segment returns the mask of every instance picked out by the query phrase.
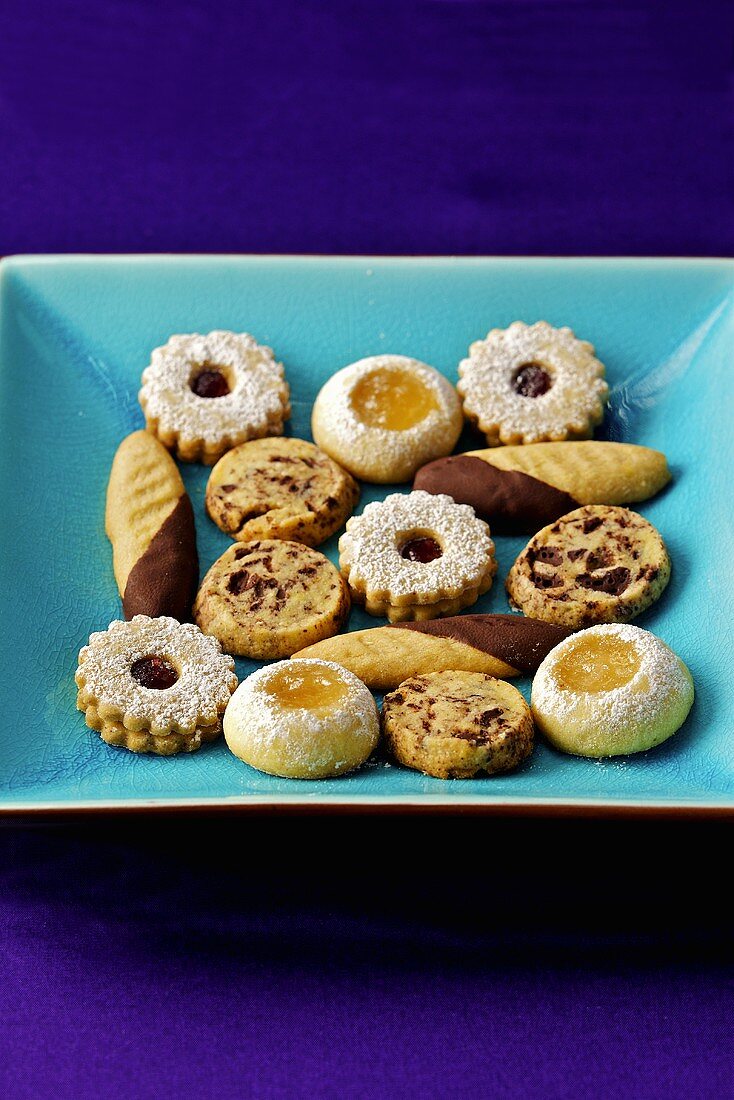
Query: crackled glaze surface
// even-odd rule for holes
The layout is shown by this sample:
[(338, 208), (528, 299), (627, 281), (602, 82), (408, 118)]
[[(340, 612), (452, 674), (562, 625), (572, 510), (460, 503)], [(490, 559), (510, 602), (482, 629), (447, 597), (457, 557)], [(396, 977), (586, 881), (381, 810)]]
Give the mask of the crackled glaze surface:
[[(731, 386), (731, 347), (734, 342), (734, 266), (724, 261), (434, 260), (225, 258), (28, 258), (2, 264), (0, 486), (2, 514), (15, 517), (2, 542), (3, 574), (0, 608), (7, 646), (0, 733), (0, 809), (25, 806), (293, 800), (332, 803), (388, 800), (428, 805), (493, 804), (720, 806), (734, 804), (734, 741), (731, 736), (732, 613), (727, 567), (732, 545), (729, 480), (730, 429), (720, 411)], [(189, 757), (166, 760), (134, 757), (103, 746), (74, 708), (76, 655), (91, 631), (103, 629), (121, 614), (103, 522), (105, 489), (112, 457), (121, 437), (143, 424), (136, 396), (141, 366), (170, 334), (221, 327), (254, 332), (287, 363), (293, 398), (292, 435), (308, 438), (312, 400), (329, 374), (345, 363), (398, 346), (443, 371), (451, 380), (471, 338), (518, 318), (570, 325), (592, 339), (606, 368), (612, 396), (600, 438), (639, 442), (667, 452), (674, 483), (638, 509), (664, 534), (674, 565), (669, 589), (638, 623), (662, 637), (687, 663), (695, 679), (698, 699), (685, 726), (670, 742), (644, 755), (602, 763), (565, 758), (540, 743), (523, 771), (494, 779), (444, 782), (377, 762), (344, 779), (303, 782), (275, 779), (245, 768), (219, 743)], [(232, 542), (205, 517), (204, 495), (209, 469), (192, 464), (182, 470), (196, 516), (202, 574)], [(496, 537), (500, 579), (528, 539)], [(509, 610), (500, 582), (472, 610), (500, 612)], [(368, 486), (358, 509), (396, 490)], [(353, 630), (375, 625), (375, 620), (355, 609), (348, 624)], [(465, 433), (459, 449), (476, 449), (482, 441)], [(336, 561), (336, 536), (321, 548)], [(257, 666), (240, 659), (240, 678)], [(48, 537), (39, 540), (38, 514)], [(517, 682), (527, 698), (530, 680)]]

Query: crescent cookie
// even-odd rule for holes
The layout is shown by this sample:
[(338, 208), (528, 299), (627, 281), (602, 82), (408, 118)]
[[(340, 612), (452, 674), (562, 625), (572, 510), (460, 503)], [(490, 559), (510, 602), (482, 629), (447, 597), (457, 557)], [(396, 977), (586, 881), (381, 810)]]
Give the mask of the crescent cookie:
[(479, 672), (504, 679), (533, 673), (548, 653), (570, 633), (569, 629), (510, 614), (470, 614), (421, 622), (406, 622), (338, 635), (306, 648), (297, 654), (297, 658), (317, 658), (337, 663), (355, 674), (373, 691), (392, 691), (405, 679), (447, 669), (470, 672)]
[(149, 432), (142, 430), (131, 434), (120, 444), (113, 461), (106, 497), (105, 530), (112, 544), (114, 574), (122, 600), (125, 617), (130, 619), (137, 615), (159, 616), (168, 615), (180, 621), (189, 617), (198, 581), (198, 561), (193, 510), (176, 465), (163, 445)]
[(596, 441), (562, 442), (537, 443), (532, 446), (510, 446), (481, 450), (439, 459), (421, 468), (416, 475), (413, 488), (448, 495), (458, 502), (469, 505), (499, 533), (532, 533), (580, 505), (591, 504), (618, 505), (642, 501), (658, 493), (671, 479), (664, 453), (632, 444)]
[(206, 491), (206, 509), (212, 520), (226, 533), (243, 542), (264, 538), (275, 538), (297, 541), (309, 546), (317, 546), (337, 531), (351, 514), (359, 496), (359, 489), (354, 479), (335, 462), (311, 443), (294, 438), (270, 438), (243, 443), (223, 456), (211, 472)]
[(624, 622), (640, 614), (659, 597), (669, 580), (671, 565), (666, 547), (658, 531), (639, 514), (622, 507), (591, 505), (575, 510), (537, 533), (516, 560), (505, 583), (511, 603), (530, 617), (576, 629), (606, 622)]
[(496, 569), (494, 546), (487, 525), (476, 517), (471, 508), (457, 504), (447, 496), (434, 496), (421, 491), (394, 495), (368, 505), (360, 516), (351, 517), (339, 542), (340, 568), (348, 583), (354, 600), (370, 614), (387, 616), (392, 621), (432, 619), (439, 615), (451, 615), (473, 603), (490, 588)]
[(393, 692), (384, 697), (382, 712), (382, 729), (388, 749), (399, 763), (438, 778), (471, 778), (481, 771), (491, 775), (514, 769), (531, 754), (534, 741), (534, 727), (530, 709), (520, 693), (510, 684), (481, 673), (449, 670), (407, 679)]
[(224, 719), (225, 740), (233, 754), (251, 766), (269, 774), (297, 779), (316, 779), (347, 774), (366, 761), (379, 741), (379, 719), (376, 704), (367, 688), (351, 673), (335, 664), (314, 660), (295, 660), (267, 666), (254, 673), (243, 682), (232, 697)]
[(574, 635), (551, 651), (539, 668), (532, 686), (532, 710), (538, 727), (554, 747), (564, 752), (587, 757), (600, 758), (645, 751), (670, 738), (685, 721), (694, 699), (694, 686), (689, 670), (670, 648), (656, 636), (634, 625), (599, 625)]
[(226, 652), (255, 659), (282, 658), (335, 633), (343, 626), (350, 609), (349, 591), (337, 569), (319, 552), (296, 542), (280, 540), (259, 540), (233, 545), (214, 563), (204, 578), (194, 605), (194, 618), (205, 634), (217, 637)]
[(554, 328), (543, 320), (529, 326), (517, 320), (505, 330), (492, 329), (486, 338), (471, 344), (468, 358), (460, 362), (458, 391), (463, 401), (464, 414), (485, 434), (489, 446), (584, 438), (590, 436), (593, 426), (601, 422), (608, 393), (603, 364), (595, 358), (593, 344), (576, 338), (570, 327)]
[(328, 380), (317, 396), (312, 415), (312, 432), (318, 446), (358, 478), (377, 483), (395, 483), (408, 481), (422, 464), (451, 452), (460, 434), (463, 420), (459, 399), (453, 386), (435, 369), (414, 359), (399, 355), (380, 355), (360, 360), (340, 370)]
[(153, 350), (150, 364), (143, 372), (139, 400), (145, 414), (147, 428), (182, 460), (213, 464), (231, 447), (250, 439), (282, 435), (284, 422), (290, 415), (289, 390), (281, 363), (277, 362), (271, 348), (259, 345), (250, 334), (216, 330), (207, 335), (197, 334), (173, 335), (166, 344)]
[(87, 725), (98, 731), (105, 742), (137, 753), (147, 752), (163, 755), (196, 751), (203, 743), (217, 739), (222, 731), (222, 715), (237, 684), (233, 659), (223, 654), (217, 640), (205, 636), (194, 624), (180, 624), (170, 617), (153, 618), (140, 615), (128, 622), (113, 621), (106, 631), (93, 633), (87, 645), (81, 649), (75, 678), (78, 689), (77, 708), (85, 713)]

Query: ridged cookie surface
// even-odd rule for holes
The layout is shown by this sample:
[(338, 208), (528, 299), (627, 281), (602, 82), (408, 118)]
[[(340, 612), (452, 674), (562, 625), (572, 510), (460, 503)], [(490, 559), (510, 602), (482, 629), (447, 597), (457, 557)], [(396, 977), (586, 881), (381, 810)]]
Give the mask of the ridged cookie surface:
[(181, 621), (189, 617), (198, 579), (198, 561), (193, 510), (175, 463), (164, 446), (149, 432), (140, 430), (123, 439), (114, 457), (107, 491), (105, 529), (112, 544), (114, 573), (127, 620), (138, 614), (154, 617), (166, 615)]

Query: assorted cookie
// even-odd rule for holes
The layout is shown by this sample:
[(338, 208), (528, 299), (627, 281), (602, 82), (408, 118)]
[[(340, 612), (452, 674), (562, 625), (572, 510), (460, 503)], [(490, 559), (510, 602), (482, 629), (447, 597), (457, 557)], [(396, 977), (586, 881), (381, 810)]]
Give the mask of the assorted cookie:
[(78, 709), (84, 712), (87, 725), (98, 731), (105, 742), (139, 753), (146, 752), (164, 755), (195, 751), (205, 742), (215, 740), (222, 733), (222, 715), (237, 684), (233, 659), (223, 654), (218, 641), (206, 636), (192, 623), (181, 624), (169, 616), (155, 618), (139, 615), (128, 621), (113, 621), (106, 631), (93, 633), (79, 654), (76, 676)]
[(458, 440), (463, 421), (460, 402), (454, 387), (435, 369), (414, 359), (399, 355), (381, 355), (360, 360), (339, 371), (328, 380), (317, 395), (312, 414), (312, 432), (318, 446), (358, 478), (381, 484), (409, 481), (419, 467), (432, 459), (449, 454)]
[(469, 357), (460, 363), (458, 390), (463, 402), (464, 415), (485, 434), (489, 446), (587, 438), (602, 420), (608, 393), (604, 365), (595, 358), (593, 344), (576, 338), (570, 328), (554, 328), (543, 320), (529, 326), (517, 320), (504, 330), (493, 328), (485, 339), (474, 342), (469, 349)]
[(510, 614), (468, 614), (419, 622), (405, 622), (337, 635), (308, 647), (295, 655), (300, 658), (317, 658), (338, 663), (357, 675), (368, 687), (376, 691), (391, 691), (407, 678), (449, 669), (468, 672), (479, 672), (504, 679), (532, 674), (551, 650), (571, 632), (566, 628)]
[(685, 721), (694, 700), (693, 682), (688, 668), (667, 645), (651, 633), (631, 625), (609, 624), (584, 630), (560, 643), (543, 661), (533, 681), (531, 705), (536, 724), (551, 744), (560, 751), (586, 757), (600, 758), (645, 751), (658, 745), (673, 735)]
[(262, 539), (231, 546), (211, 567), (204, 578), (194, 604), (194, 619), (204, 633), (216, 637), (227, 653), (257, 659), (282, 658), (338, 632), (344, 624), (350, 609), (350, 599), (347, 585), (333, 564), (319, 552), (296, 541)]
[(211, 472), (206, 491), (206, 509), (210, 517), (225, 533), (238, 540), (246, 542), (255, 539), (281, 539), (297, 541), (309, 546), (318, 546), (341, 528), (352, 513), (359, 497), (358, 485), (351, 475), (313, 444), (300, 439), (286, 438), (267, 438), (244, 443), (234, 448), (222, 457)]
[(150, 432), (135, 431), (123, 440), (114, 456), (106, 497), (105, 528), (113, 548), (113, 567), (125, 617), (130, 619), (137, 615), (169, 616), (182, 621), (189, 617), (198, 582), (198, 560), (193, 510), (176, 465), (168, 452)]
[(477, 518), (470, 507), (457, 504), (451, 498), (418, 491), (405, 494), (394, 494), (367, 506), (361, 515), (351, 518), (339, 542), (339, 566), (349, 585), (353, 600), (371, 614), (386, 617), (391, 621), (432, 619), (440, 615), (451, 615), (472, 604), (490, 588), (497, 567), (488, 526)]
[(381, 724), (388, 750), (399, 763), (440, 779), (471, 778), (482, 772), (492, 775), (513, 770), (531, 755), (534, 741), (534, 726), (530, 709), (519, 691), (510, 684), (482, 673), (449, 670), (410, 678), (401, 683), (397, 690), (384, 697)]
[(538, 532), (515, 561), (507, 578), (506, 587), (511, 603), (529, 617), (577, 629), (602, 623), (627, 621), (637, 616), (659, 598), (670, 578), (671, 562), (665, 545), (657, 529), (640, 515), (624, 507), (592, 505), (575, 510)]
[(337, 664), (316, 660), (292, 660), (265, 667), (254, 673), (238, 687), (227, 710), (224, 722), (225, 740), (233, 754), (254, 768), (273, 775), (299, 779), (318, 779), (345, 774), (364, 764), (379, 741), (379, 719), (376, 704), (370, 692), (357, 677)]
[(211, 466), (230, 448), (250, 439), (282, 435), (284, 422), (290, 415), (289, 390), (281, 363), (277, 362), (271, 349), (260, 345), (247, 333), (213, 331), (207, 334), (173, 335), (164, 346), (154, 349), (150, 364), (143, 372), (139, 400), (145, 414), (147, 428), (182, 461), (198, 461)]
[(642, 501), (658, 493), (671, 479), (665, 455), (649, 448), (631, 444), (587, 440), (492, 448), (439, 459), (421, 468), (414, 479), (414, 488), (450, 496), (458, 502), (472, 506), (480, 518), (485, 519), (496, 533), (532, 533), (581, 505), (592, 504), (620, 505)]

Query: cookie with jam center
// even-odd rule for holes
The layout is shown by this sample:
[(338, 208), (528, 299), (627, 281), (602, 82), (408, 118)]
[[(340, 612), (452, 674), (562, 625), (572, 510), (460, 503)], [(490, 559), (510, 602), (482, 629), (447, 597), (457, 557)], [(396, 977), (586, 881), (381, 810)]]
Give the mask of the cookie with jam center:
[(518, 766), (531, 754), (534, 741), (534, 726), (531, 711), (521, 694), (512, 685), (483, 673), (448, 670), (414, 677), (401, 683), (397, 690), (385, 696), (382, 711), (382, 728), (388, 749), (399, 763), (437, 778), (471, 778), (482, 772), (491, 775), (508, 771)]
[(226, 652), (255, 659), (282, 658), (338, 632), (344, 624), (350, 609), (349, 589), (338, 571), (326, 557), (318, 551), (292, 540), (262, 540), (232, 545), (212, 566), (204, 578), (194, 605), (194, 618), (203, 632), (217, 638)]
[(535, 535), (516, 560), (505, 583), (511, 603), (529, 617), (576, 629), (602, 623), (623, 622), (633, 619), (658, 599), (668, 582), (671, 569), (670, 559), (662, 537), (655, 527), (637, 513), (619, 506), (589, 505), (570, 512)]
[(244, 443), (225, 454), (211, 471), (206, 492), (206, 509), (212, 520), (229, 536), (244, 542), (260, 538), (273, 538), (297, 541), (309, 546), (318, 546), (338, 530), (351, 514), (360, 495), (356, 480), (311, 442), (293, 438), (268, 438)]

